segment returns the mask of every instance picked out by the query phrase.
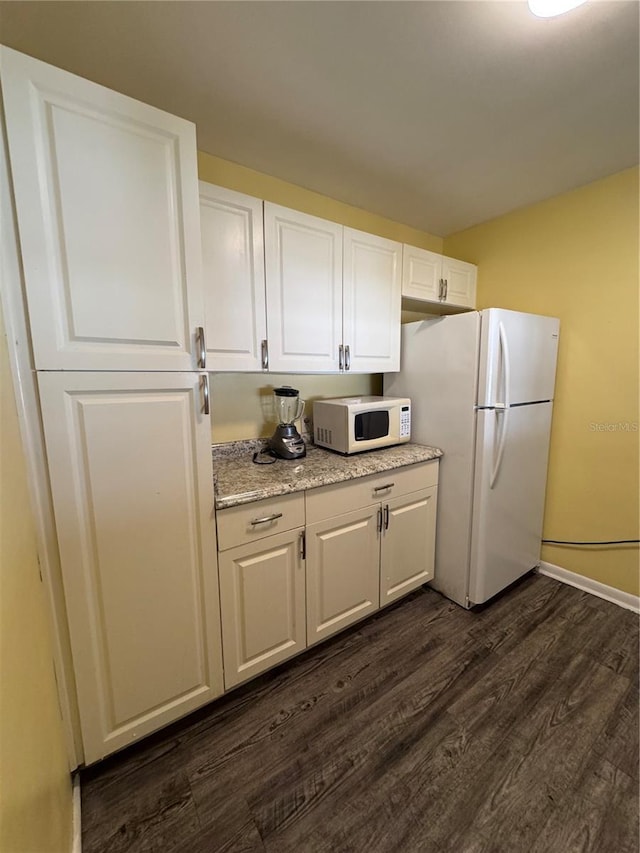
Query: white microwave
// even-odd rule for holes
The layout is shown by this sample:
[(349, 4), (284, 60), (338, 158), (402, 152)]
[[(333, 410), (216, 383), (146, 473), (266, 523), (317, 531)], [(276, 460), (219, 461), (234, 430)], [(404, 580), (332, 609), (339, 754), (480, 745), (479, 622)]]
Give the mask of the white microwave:
[(314, 441), (316, 445), (327, 448), (343, 454), (351, 454), (407, 442), (410, 440), (411, 426), (411, 403), (409, 398), (378, 396), (362, 396), (326, 399), (314, 402), (313, 407)]

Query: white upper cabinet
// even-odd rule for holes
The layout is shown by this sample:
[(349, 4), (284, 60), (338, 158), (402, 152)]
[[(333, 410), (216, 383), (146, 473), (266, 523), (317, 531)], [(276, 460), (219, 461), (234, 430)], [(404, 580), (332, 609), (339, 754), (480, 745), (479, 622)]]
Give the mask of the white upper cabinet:
[(401, 269), (402, 245), (396, 242), (355, 230), (315, 217), (265, 202), (265, 239), (267, 318), (269, 349), (269, 368), (274, 371), (303, 372), (336, 371), (377, 372), (398, 370), (400, 349)]
[(271, 371), (290, 372), (330, 372), (339, 370), (339, 348), (342, 342), (342, 226), (319, 218), (266, 202), (264, 206), (267, 321), (269, 348), (268, 365)]
[(201, 222), (207, 365), (208, 370), (225, 371), (258, 371), (266, 367), (266, 319), (263, 232), (263, 204), (261, 200), (200, 181), (200, 218)]
[(0, 52), (0, 69), (10, 156), (36, 369), (129, 370), (192, 370), (198, 367), (197, 328), (204, 325), (195, 127), (190, 123), (54, 67), (3, 47)]
[(399, 370), (402, 269), (402, 244), (348, 228), (327, 220), (269, 203), (203, 182), (199, 183), (203, 268), (206, 313), (207, 369), (215, 370), (261, 371), (300, 373), (352, 371), (369, 373)]
[(400, 370), (400, 325), (402, 269), (402, 245), (394, 241), (344, 227), (343, 300), (343, 321), (344, 367), (348, 370), (360, 372), (390, 372)]
[(423, 302), (437, 303), (444, 308), (449, 307), (475, 309), (477, 269), (475, 265), (444, 256), (436, 253), (405, 244), (403, 250), (402, 297)]
[(425, 301), (439, 301), (441, 292), (441, 277), (442, 255), (404, 244), (403, 256), (402, 296)]
[(476, 304), (476, 293), (477, 267), (470, 263), (444, 256), (442, 260), (442, 278), (445, 284), (445, 296), (444, 301), (449, 304), (474, 308)]

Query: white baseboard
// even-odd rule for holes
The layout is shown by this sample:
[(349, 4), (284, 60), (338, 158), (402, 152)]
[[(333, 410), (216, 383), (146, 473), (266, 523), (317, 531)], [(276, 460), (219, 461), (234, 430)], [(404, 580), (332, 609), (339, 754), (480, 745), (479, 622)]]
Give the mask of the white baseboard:
[(640, 597), (631, 594), (552, 564), (542, 561), (537, 571), (542, 574), (616, 604), (640, 614)]
[(72, 797), (73, 797), (72, 807), (73, 811), (73, 826), (72, 849), (71, 853), (81, 853), (82, 846), (81, 837), (81, 807), (80, 784), (80, 777), (79, 773), (75, 773), (73, 777)]

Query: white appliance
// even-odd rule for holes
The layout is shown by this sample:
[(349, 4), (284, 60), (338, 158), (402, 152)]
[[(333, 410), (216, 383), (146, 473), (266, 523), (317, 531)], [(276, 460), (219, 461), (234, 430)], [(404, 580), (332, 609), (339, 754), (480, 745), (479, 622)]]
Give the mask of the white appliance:
[(432, 586), (465, 608), (482, 603), (539, 564), (559, 329), (558, 319), (493, 308), (403, 325), (400, 373), (384, 375), (384, 393), (411, 396), (414, 441), (439, 447), (445, 452), (440, 462), (435, 577)]
[(411, 436), (411, 401), (407, 398), (396, 398), (384, 396), (363, 396), (335, 398), (317, 401), (313, 403), (314, 444), (345, 454), (351, 454), (408, 442)]

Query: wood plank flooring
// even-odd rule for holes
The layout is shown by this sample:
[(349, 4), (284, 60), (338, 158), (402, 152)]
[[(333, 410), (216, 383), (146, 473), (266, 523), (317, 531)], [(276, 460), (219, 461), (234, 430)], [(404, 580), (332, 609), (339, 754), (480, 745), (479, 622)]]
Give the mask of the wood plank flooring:
[(638, 852), (638, 616), (543, 576), (531, 575), (479, 612), (467, 612), (426, 588), (130, 749), (82, 772), (83, 853), (118, 853), (144, 851), (303, 853), (442, 853), (567, 853), (571, 851)]

